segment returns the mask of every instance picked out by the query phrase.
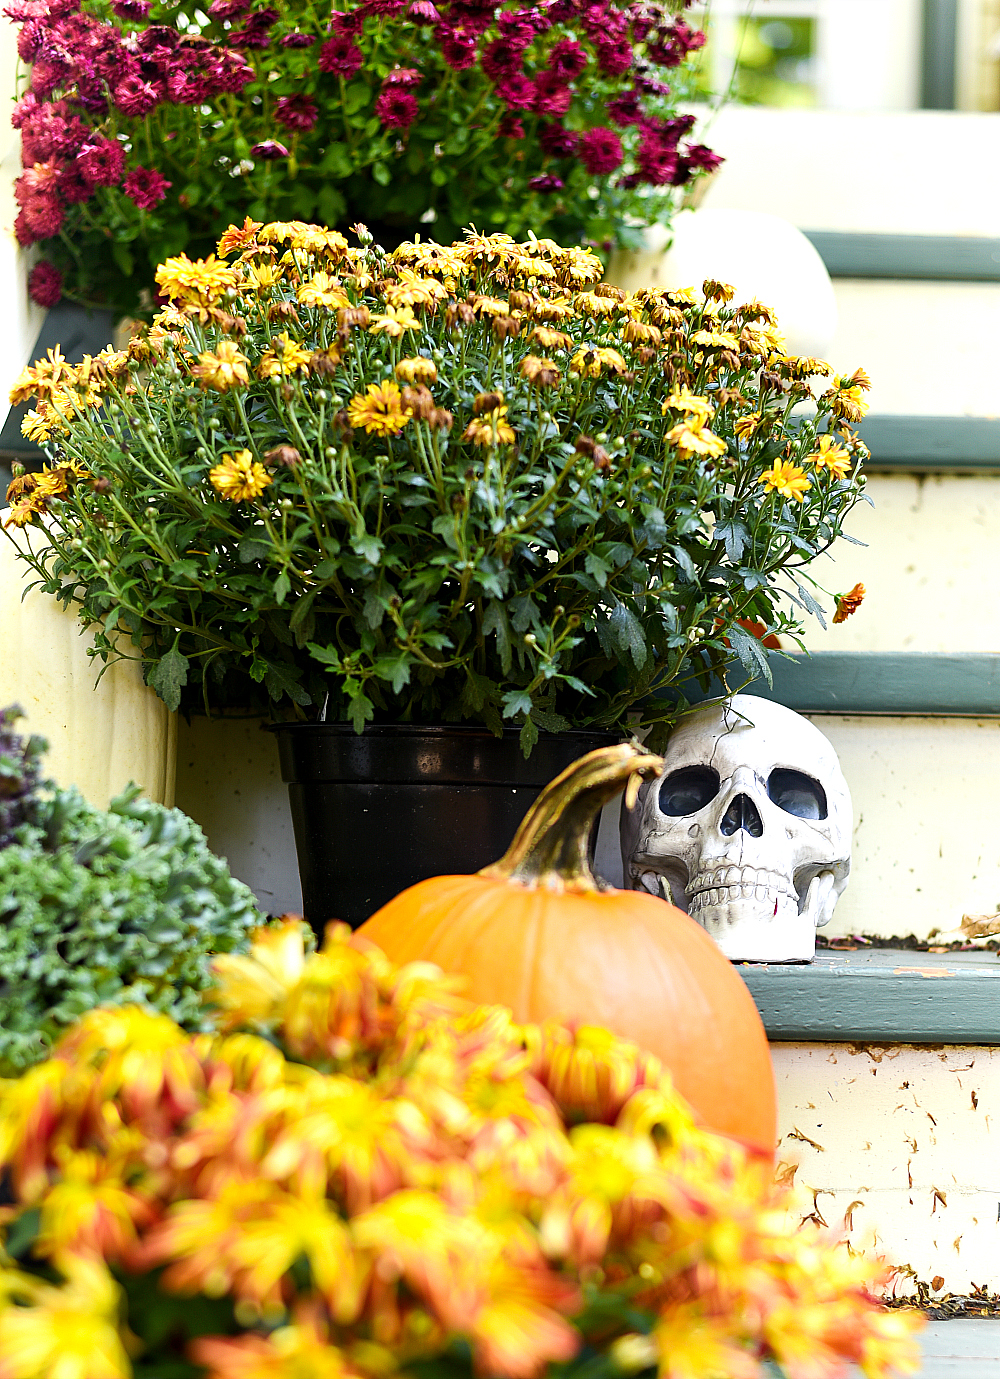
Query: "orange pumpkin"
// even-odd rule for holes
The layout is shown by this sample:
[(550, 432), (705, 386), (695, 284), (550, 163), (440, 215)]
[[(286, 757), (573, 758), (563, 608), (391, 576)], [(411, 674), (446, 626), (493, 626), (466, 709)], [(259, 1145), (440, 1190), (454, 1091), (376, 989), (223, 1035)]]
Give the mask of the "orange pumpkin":
[(696, 922), (673, 905), (646, 893), (614, 890), (592, 875), (587, 856), (589, 831), (601, 807), (627, 784), (632, 799), (642, 777), (660, 771), (663, 760), (627, 743), (594, 751), (570, 766), (539, 795), (502, 860), (476, 874), (431, 878), (406, 889), (370, 918), (360, 932), (382, 948), (395, 963), (426, 959), (467, 978), (466, 994), (476, 1002), (508, 1005), (521, 1023), (551, 1018), (606, 1027), (657, 1055), (704, 1124), (772, 1155), (776, 1131), (775, 1087), (766, 1036), (753, 1000), (735, 969)]

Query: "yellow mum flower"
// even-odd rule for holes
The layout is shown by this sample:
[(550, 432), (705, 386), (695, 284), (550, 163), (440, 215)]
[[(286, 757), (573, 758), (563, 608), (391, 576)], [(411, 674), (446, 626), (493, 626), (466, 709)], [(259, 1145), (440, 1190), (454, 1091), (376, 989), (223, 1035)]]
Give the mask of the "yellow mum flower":
[(762, 414), (755, 411), (746, 414), (735, 421), (733, 429), (736, 435), (742, 439), (748, 441), (757, 433), (762, 424)]
[(437, 368), (433, 361), (422, 356), (401, 359), (395, 368), (395, 376), (400, 382), (427, 384), (436, 382), (438, 377)]
[(22, 528), (34, 522), (37, 516), (46, 510), (44, 503), (30, 497), (25, 497), (11, 503), (7, 516), (3, 523), (3, 528), (15, 527)]
[(670, 410), (680, 411), (697, 419), (693, 424), (700, 427), (715, 415), (715, 407), (705, 396), (694, 394), (685, 386), (664, 399), (661, 409), (663, 416)]
[(721, 458), (729, 452), (725, 441), (703, 425), (685, 421), (678, 424), (667, 433), (665, 440), (669, 443), (675, 445), (683, 455), (699, 454), (708, 458)]
[(806, 476), (803, 468), (789, 461), (776, 460), (771, 469), (763, 471), (760, 481), (768, 491), (776, 492), (790, 501), (802, 502), (806, 493), (812, 486)]
[(407, 268), (401, 268), (397, 282), (387, 286), (385, 290), (385, 299), (389, 305), (396, 307), (421, 305), (431, 306), (445, 299), (448, 295), (442, 284), (433, 279), (424, 277)]
[(593, 292), (577, 293), (575, 300), (576, 307), (585, 314), (594, 318), (607, 318), (617, 313), (620, 309), (620, 304), (615, 299), (599, 295)]
[(239, 277), (229, 266), (212, 255), (207, 259), (190, 260), (185, 253), (168, 259), (157, 268), (155, 277), (158, 286), (164, 296), (197, 304), (216, 301), (229, 287), (238, 287)]
[(217, 246), (217, 252), (220, 257), (225, 257), (239, 249), (243, 249), (253, 242), (257, 233), (262, 227), (262, 223), (254, 221), (247, 215), (242, 226), (231, 224), (219, 240)]
[(419, 329), (419, 323), (411, 308), (407, 306), (395, 307), (388, 305), (384, 314), (375, 315), (369, 328), (370, 333), (376, 333), (383, 332), (391, 338), (398, 338), (404, 331)]
[(467, 426), (462, 438), (478, 446), (508, 445), (514, 442), (517, 435), (506, 421), (508, 410), (507, 406), (500, 406), (472, 419)]
[(320, 271), (314, 274), (312, 278), (301, 285), (297, 292), (297, 298), (300, 303), (308, 307), (324, 307), (332, 309), (338, 309), (350, 306), (350, 301), (338, 278), (326, 272)]
[(199, 355), (199, 363), (192, 368), (192, 375), (198, 379), (203, 390), (212, 389), (222, 392), (249, 384), (248, 359), (233, 341), (221, 341), (214, 353), (206, 352)]
[(863, 391), (867, 390), (864, 383), (853, 383), (849, 380), (842, 380), (843, 386), (834, 387), (821, 396), (829, 402), (833, 415), (853, 423), (860, 422), (868, 411), (869, 405), (862, 396)]
[(211, 469), (208, 476), (211, 484), (222, 497), (234, 502), (257, 498), (272, 481), (263, 465), (253, 459), (252, 453), (246, 448), (231, 454), (224, 454), (219, 464)]
[(400, 433), (413, 415), (411, 407), (404, 407), (401, 392), (392, 380), (379, 384), (369, 384), (366, 395), (355, 394), (348, 405), (348, 418), (351, 426), (364, 428), (367, 433), (382, 437)]
[(606, 371), (619, 375), (627, 371), (627, 363), (618, 351), (604, 347), (580, 349), (570, 361), (570, 372), (580, 376), (598, 378)]
[(480, 316), (503, 317), (510, 315), (509, 301), (485, 295), (474, 297), (472, 304), (474, 309)]
[(21, 421), (21, 432), (26, 438), (37, 444), (44, 444), (50, 440), (53, 426), (58, 424), (58, 419), (56, 415), (47, 403), (43, 402), (35, 409), (29, 410)]
[(569, 349), (573, 343), (571, 337), (565, 333), (544, 325), (536, 325), (529, 338), (535, 341), (544, 349)]
[(307, 370), (313, 353), (289, 338), (288, 332), (282, 332), (271, 340), (271, 349), (263, 354), (257, 368), (257, 376), (265, 381), (275, 377), (289, 375), (295, 372)]
[(832, 434), (823, 434), (817, 438), (817, 449), (808, 457), (816, 469), (829, 471), (838, 479), (844, 478), (851, 465), (851, 456), (846, 447), (836, 443)]
[(296, 1319), (296, 1324), (278, 1328), (266, 1336), (250, 1332), (237, 1337), (205, 1336), (193, 1340), (190, 1349), (192, 1359), (207, 1370), (208, 1379), (293, 1379), (351, 1379), (359, 1371), (349, 1365), (344, 1352), (330, 1342), (312, 1314)]
[(68, 1256), (59, 1264), (68, 1281), (58, 1288), (26, 1275), (7, 1275), (3, 1280), (6, 1291), (26, 1301), (29, 1306), (5, 1306), (0, 1312), (0, 1364), (8, 1379), (128, 1379), (133, 1372), (116, 1325), (121, 1303), (121, 1291), (104, 1264), (88, 1257)]
[(721, 330), (707, 330), (701, 329), (693, 333), (690, 338), (692, 343), (704, 348), (717, 349), (725, 349), (736, 351), (739, 347), (739, 340), (733, 333)]
[(250, 264), (247, 270), (247, 279), (256, 291), (268, 291), (281, 282), (284, 276), (283, 270), (279, 265), (269, 262)]

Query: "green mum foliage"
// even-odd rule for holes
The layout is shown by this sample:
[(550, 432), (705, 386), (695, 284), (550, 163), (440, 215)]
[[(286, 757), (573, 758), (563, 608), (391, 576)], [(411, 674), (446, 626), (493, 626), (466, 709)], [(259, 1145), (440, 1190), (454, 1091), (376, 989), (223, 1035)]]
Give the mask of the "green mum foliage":
[(231, 876), (225, 862), (210, 853), (201, 829), (182, 812), (147, 801), (133, 784), (112, 800), (107, 813), (88, 804), (76, 790), (49, 789), (33, 798), (30, 823), (19, 824), (6, 846), (0, 846), (0, 1074), (14, 1076), (46, 1056), (63, 1031), (87, 1010), (98, 1005), (135, 1003), (167, 1014), (191, 1031), (206, 1027), (200, 994), (210, 985), (210, 965), (213, 954), (246, 950), (249, 931), (263, 921), (248, 887)]

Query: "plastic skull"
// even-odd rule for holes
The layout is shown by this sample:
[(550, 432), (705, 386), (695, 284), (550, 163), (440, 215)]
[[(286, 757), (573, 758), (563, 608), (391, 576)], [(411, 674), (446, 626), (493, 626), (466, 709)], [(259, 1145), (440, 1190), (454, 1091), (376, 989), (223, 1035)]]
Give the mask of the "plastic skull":
[(850, 794), (832, 745), (812, 723), (793, 711), (761, 698), (737, 694), (726, 704), (711, 707), (684, 721), (669, 740), (662, 777), (642, 785), (634, 811), (622, 810), (621, 837), (625, 886), (662, 896), (693, 916), (733, 960), (784, 962), (812, 960), (815, 950), (815, 929), (827, 923), (848, 880), (853, 819)]

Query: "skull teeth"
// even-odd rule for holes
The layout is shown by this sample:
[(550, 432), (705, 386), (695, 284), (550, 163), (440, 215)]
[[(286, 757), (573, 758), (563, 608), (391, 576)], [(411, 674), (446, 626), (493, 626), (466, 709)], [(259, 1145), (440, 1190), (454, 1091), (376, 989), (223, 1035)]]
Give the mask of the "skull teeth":
[(721, 904), (741, 899), (755, 899), (761, 902), (775, 900), (781, 897), (796, 898), (794, 889), (787, 877), (779, 873), (747, 866), (725, 865), (714, 870), (700, 872), (687, 884), (686, 893), (690, 897), (692, 912), (705, 906)]

